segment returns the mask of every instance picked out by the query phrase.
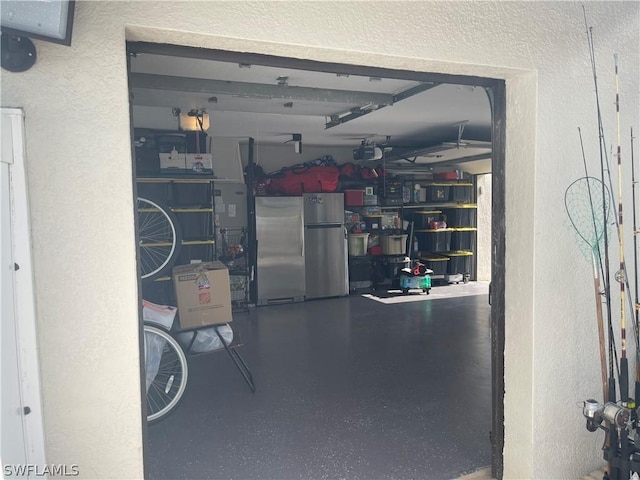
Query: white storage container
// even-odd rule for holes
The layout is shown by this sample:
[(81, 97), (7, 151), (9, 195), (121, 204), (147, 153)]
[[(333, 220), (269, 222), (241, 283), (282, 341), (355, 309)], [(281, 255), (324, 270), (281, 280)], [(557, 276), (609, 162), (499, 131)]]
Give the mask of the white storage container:
[(380, 236), (380, 239), (384, 255), (402, 255), (406, 254), (406, 243), (408, 235), (404, 234), (402, 235), (390, 235)]
[(368, 243), (369, 233), (362, 233), (358, 234), (348, 234), (348, 252), (349, 256), (363, 256), (367, 254), (367, 249)]

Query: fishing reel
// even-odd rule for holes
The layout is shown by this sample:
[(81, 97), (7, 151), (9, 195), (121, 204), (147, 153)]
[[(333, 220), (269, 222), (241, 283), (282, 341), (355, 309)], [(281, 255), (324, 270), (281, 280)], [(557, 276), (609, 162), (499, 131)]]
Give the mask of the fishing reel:
[(586, 418), (586, 427), (588, 431), (595, 432), (600, 428), (607, 429), (601, 425), (603, 421), (607, 421), (613, 426), (620, 428), (626, 428), (630, 426), (631, 418), (631, 409), (621, 406), (615, 403), (609, 402), (603, 405), (593, 399), (584, 400), (583, 409), (583, 414)]

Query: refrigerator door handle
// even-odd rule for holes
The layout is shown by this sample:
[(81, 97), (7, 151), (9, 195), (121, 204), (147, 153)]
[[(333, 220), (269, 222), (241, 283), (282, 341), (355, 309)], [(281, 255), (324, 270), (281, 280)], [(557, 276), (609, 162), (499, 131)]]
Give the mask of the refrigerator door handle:
[(309, 229), (319, 229), (338, 228), (342, 228), (344, 225), (340, 223), (325, 223), (323, 224), (307, 224), (305, 227)]

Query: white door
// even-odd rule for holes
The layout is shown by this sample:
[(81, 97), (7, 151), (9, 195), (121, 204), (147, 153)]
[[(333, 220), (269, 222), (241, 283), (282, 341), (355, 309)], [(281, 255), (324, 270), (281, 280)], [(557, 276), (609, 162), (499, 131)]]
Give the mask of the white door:
[(45, 465), (44, 444), (35, 320), (28, 204), (24, 167), (23, 115), (21, 110), (3, 108), (1, 118), (2, 140), (0, 162), (0, 231), (1, 249), (0, 290), (1, 294), (0, 341), (1, 352), (0, 357), (0, 456), (3, 467), (3, 476), (15, 476), (21, 465)]

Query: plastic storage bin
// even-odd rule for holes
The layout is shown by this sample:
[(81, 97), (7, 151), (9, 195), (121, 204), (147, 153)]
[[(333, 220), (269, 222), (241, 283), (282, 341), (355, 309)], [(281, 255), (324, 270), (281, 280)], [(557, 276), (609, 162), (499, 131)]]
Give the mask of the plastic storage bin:
[(344, 191), (344, 206), (364, 206), (364, 190), (348, 189)]
[(450, 193), (449, 192), (450, 186), (430, 186), (427, 190), (428, 201), (435, 202), (448, 202)]
[(475, 231), (457, 231), (452, 235), (451, 246), (453, 247), (450, 249), (456, 251), (461, 250), (473, 250), (474, 248)]
[(437, 275), (445, 275), (448, 269), (449, 257), (442, 256), (436, 255), (430, 255), (419, 258), (427, 268), (433, 270), (432, 276)]
[(475, 226), (475, 209), (467, 208), (459, 208), (457, 209), (447, 210), (447, 223), (449, 227), (471, 227)]
[(465, 274), (471, 272), (471, 264), (473, 256), (470, 252), (457, 252), (448, 254), (449, 260), (447, 267), (447, 274)]
[(408, 235), (404, 234), (400, 235), (386, 235), (380, 237), (380, 242), (382, 246), (384, 256), (385, 255), (402, 255), (406, 254), (406, 247), (407, 239)]
[(432, 252), (439, 252), (452, 250), (450, 249), (451, 244), (452, 232), (449, 230), (444, 229), (440, 230), (435, 230), (431, 232), (417, 232), (416, 237), (418, 240), (418, 247), (419, 251)]
[(378, 204), (378, 195), (374, 194), (368, 195), (365, 192), (364, 199), (364, 205), (367, 206), (374, 206)]
[(472, 186), (456, 186), (451, 188), (451, 201), (461, 203), (467, 203), (471, 201), (471, 192)]
[(367, 230), (378, 230), (382, 228), (383, 215), (363, 215), (363, 220), (366, 226)]
[(435, 211), (426, 210), (422, 211), (415, 211), (413, 218), (416, 229), (429, 229), (430, 222), (438, 220), (442, 215), (440, 211)]
[(367, 250), (368, 244), (369, 233), (361, 233), (357, 234), (348, 234), (348, 252), (349, 256), (363, 256), (367, 254)]
[(392, 180), (384, 178), (379, 180), (379, 199), (383, 205), (387, 206), (402, 205), (403, 201), (403, 182), (398, 180)]

